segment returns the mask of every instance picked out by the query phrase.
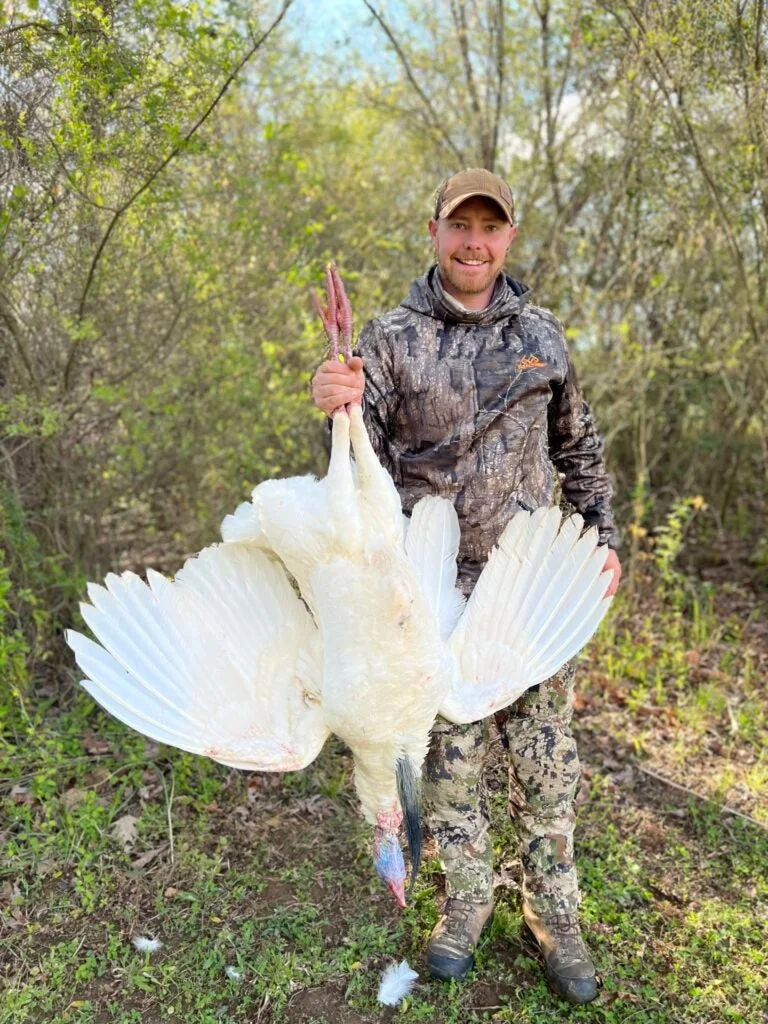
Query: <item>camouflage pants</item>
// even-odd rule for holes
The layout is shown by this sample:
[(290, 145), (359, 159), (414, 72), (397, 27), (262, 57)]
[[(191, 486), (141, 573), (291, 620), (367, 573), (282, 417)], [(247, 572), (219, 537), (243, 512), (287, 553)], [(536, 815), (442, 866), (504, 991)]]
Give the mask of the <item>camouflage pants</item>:
[[(523, 898), (537, 914), (576, 911), (579, 895), (573, 852), (574, 801), (581, 770), (571, 727), (574, 668), (568, 664), (553, 677), (522, 695), (511, 708), (506, 730), (509, 741), (509, 812), (516, 827), (523, 870)], [(457, 726), (439, 717), (433, 729), (431, 745), (424, 767), (423, 798), (426, 821), (437, 841), (445, 874), (448, 895), (479, 902), (492, 900), (493, 847), (489, 834), (489, 820), (482, 776), (488, 741), (488, 721)]]

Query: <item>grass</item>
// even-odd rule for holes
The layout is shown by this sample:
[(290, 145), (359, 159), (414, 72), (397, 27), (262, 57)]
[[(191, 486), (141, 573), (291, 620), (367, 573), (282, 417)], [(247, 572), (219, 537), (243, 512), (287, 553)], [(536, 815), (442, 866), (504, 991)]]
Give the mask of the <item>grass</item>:
[[(0, 771), (2, 800), (0, 903), (1, 1024), (111, 1024), (285, 1022), (431, 1021), (460, 1024), (479, 1022), (577, 1021), (658, 1024), (768, 1021), (768, 831), (768, 797), (767, 646), (751, 598), (734, 589), (719, 605), (705, 595), (694, 613), (689, 600), (664, 600), (642, 587), (627, 595), (592, 646), (581, 679), (576, 721), (584, 770), (577, 837), (586, 934), (605, 984), (595, 1004), (570, 1008), (548, 992), (534, 951), (521, 934), (513, 830), (508, 820), (501, 748), (495, 747), (488, 774), (499, 868), (505, 870), (496, 913), (480, 944), (476, 968), (467, 984), (447, 986), (427, 980), (423, 955), (443, 891), (439, 866), (429, 848), (411, 906), (400, 915), (374, 875), (368, 852), (368, 830), (358, 816), (343, 746), (332, 741), (309, 771), (280, 777), (243, 774), (148, 742), (107, 717), (69, 682), (4, 699)], [(422, 975), (415, 993), (395, 1012), (375, 1003), (379, 974), (388, 963), (404, 958)], [(142, 955), (130, 943), (137, 934), (162, 939), (160, 951)], [(691, 795), (657, 780), (645, 771), (690, 789)], [(115, 826), (134, 818), (126, 841)], [(724, 803), (746, 817), (720, 812)]]

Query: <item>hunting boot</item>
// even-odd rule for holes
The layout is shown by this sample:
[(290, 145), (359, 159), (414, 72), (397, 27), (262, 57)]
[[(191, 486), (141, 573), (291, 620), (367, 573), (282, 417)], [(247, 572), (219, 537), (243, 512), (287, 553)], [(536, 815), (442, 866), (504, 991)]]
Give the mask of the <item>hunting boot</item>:
[(588, 1003), (596, 997), (598, 986), (595, 969), (581, 935), (578, 918), (575, 913), (554, 913), (541, 916), (534, 913), (527, 904), (523, 901), (523, 915), (528, 931), (538, 946), (544, 959), (547, 981), (553, 991), (563, 999), (575, 1004)]
[(492, 915), (494, 905), (492, 900), (486, 903), (475, 903), (455, 897), (449, 897), (445, 903), (443, 915), (433, 930), (427, 949), (427, 963), (430, 975), (444, 981), (463, 980), (474, 964), (474, 951), (484, 927)]

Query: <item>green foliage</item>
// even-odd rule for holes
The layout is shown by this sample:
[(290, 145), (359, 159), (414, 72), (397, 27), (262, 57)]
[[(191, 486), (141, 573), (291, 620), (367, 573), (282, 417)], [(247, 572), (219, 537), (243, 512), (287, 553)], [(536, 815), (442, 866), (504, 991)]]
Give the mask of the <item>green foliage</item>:
[(683, 598), (682, 584), (685, 578), (676, 566), (675, 562), (683, 549), (686, 529), (696, 512), (706, 507), (703, 499), (699, 496), (681, 498), (667, 515), (664, 525), (657, 528), (654, 534), (654, 559), (662, 586), (678, 608)]
[(23, 513), (10, 492), (0, 490), (0, 723), (12, 721), (14, 708), (24, 709), (24, 696), (34, 678), (46, 673), (48, 664), (59, 645), (56, 633), (62, 611), (69, 611), (73, 601), (82, 591), (84, 582), (81, 576), (66, 569), (62, 555), (46, 553), (37, 537), (28, 526)]
[(535, 8), (512, 3), (486, 9), (462, 2), (441, 6), (407, 5), (413, 23), (406, 36), (392, 10), (381, 15), (398, 44), (389, 43), (393, 63), (368, 72), (368, 93), (380, 103), (382, 91), (402, 120), (404, 130), (424, 140), (441, 172), (481, 161), (508, 177), (516, 189), (521, 227), (512, 255), (514, 270), (534, 287), (534, 300), (552, 308), (564, 321), (587, 390), (608, 440), (609, 463), (618, 479), (622, 509), (628, 509), (638, 479), (667, 502), (689, 494), (702, 494), (723, 526), (754, 536), (766, 499), (768, 369), (762, 337), (767, 314), (768, 171), (764, 133), (768, 88), (765, 26), (758, 5), (706, 0), (650, 5), (615, 2), (591, 6), (560, 0)]
[(0, 636), (0, 679), (11, 692), (18, 691), (26, 680), (26, 660), (29, 653), (29, 647), (21, 630), (14, 622), (14, 612), (9, 599), (9, 592), (12, 586), (8, 568), (0, 562), (0, 625), (2, 629)]
[[(5, 227), (6, 291), (0, 303), (0, 324), (11, 343), (4, 358), (0, 413), (6, 485), (45, 550), (67, 572), (99, 576), (110, 568), (156, 566), (174, 571), (187, 553), (214, 539), (219, 522), (262, 478), (323, 468), (322, 417), (311, 409), (307, 383), (324, 349), (306, 294), (330, 256), (340, 256), (359, 319), (400, 298), (403, 284), (391, 281), (391, 255), (405, 253), (415, 274), (423, 261), (424, 241), (402, 240), (403, 229), (414, 217), (414, 197), (398, 184), (397, 126), (386, 115), (356, 108), (356, 86), (342, 86), (331, 95), (300, 66), (297, 51), (284, 43), (280, 57), (266, 47), (257, 52), (250, 79), (246, 69), (187, 146), (178, 141), (216, 97), (227, 74), (248, 49), (256, 15), (267, 25), (276, 10), (235, 3), (191, 5), (149, 0), (117, 11), (86, 3), (50, 9), (9, 37), (8, 58), (17, 82), (0, 128), (16, 181)], [(50, 90), (53, 105), (40, 108), (32, 100), (41, 83)]]

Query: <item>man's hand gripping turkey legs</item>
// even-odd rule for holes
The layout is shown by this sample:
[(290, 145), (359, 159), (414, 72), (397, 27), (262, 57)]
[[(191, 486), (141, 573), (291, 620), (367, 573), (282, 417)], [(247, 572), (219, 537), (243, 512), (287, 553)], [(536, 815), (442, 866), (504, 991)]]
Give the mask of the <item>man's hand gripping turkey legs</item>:
[[(329, 358), (317, 369), (312, 382), (312, 395), (315, 405), (329, 417), (342, 407), (361, 404), (364, 388), (363, 361), (360, 357), (352, 355), (351, 343), (352, 337), (352, 316), (351, 307), (334, 262), (330, 263), (326, 270), (327, 306), (323, 306), (318, 294), (313, 293), (313, 301), (324, 326), (329, 343)], [(339, 361), (339, 341), (344, 361)]]

